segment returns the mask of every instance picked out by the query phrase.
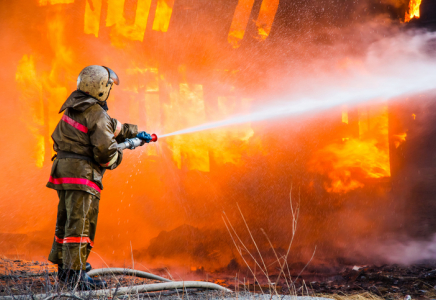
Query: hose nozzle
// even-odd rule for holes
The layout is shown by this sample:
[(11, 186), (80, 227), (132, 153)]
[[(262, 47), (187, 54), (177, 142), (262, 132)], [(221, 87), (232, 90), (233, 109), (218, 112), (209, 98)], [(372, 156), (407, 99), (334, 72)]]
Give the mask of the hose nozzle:
[(140, 139), (146, 143), (152, 142), (156, 142), (158, 139), (157, 135), (155, 134), (151, 134), (144, 132), (146, 131), (142, 131), (138, 133), (136, 137)]

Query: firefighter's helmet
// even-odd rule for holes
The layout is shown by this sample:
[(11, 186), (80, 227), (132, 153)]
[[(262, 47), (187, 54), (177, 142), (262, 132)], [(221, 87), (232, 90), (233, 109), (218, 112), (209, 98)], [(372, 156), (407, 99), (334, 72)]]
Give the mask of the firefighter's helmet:
[(78, 77), (77, 82), (77, 89), (95, 98), (100, 101), (106, 101), (109, 95), (111, 87), (115, 83), (117, 86), (119, 83), (119, 79), (115, 72), (108, 68), (103, 66), (93, 65), (85, 68), (81, 71)]

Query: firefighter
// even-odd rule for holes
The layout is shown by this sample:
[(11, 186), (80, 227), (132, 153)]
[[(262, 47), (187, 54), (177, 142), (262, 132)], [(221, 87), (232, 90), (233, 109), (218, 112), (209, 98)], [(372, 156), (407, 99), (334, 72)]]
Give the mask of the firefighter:
[(51, 251), (48, 260), (58, 265), (58, 279), (72, 287), (77, 287), (84, 289), (106, 288), (106, 282), (90, 278), (85, 272), (86, 262), (94, 243), (99, 208), (100, 192), (103, 188), (102, 178), (105, 171), (115, 169), (122, 162), (123, 152), (117, 148), (117, 144), (127, 138), (139, 137), (145, 141), (151, 136), (144, 132), (138, 132), (137, 125), (123, 124), (108, 115), (107, 101), (113, 84), (119, 85), (119, 79), (115, 72), (106, 67), (94, 65), (83, 69), (79, 75), (77, 82), (77, 90), (72, 93), (62, 106), (59, 113), (64, 113), (52, 135), (54, 149), (56, 153), (47, 187), (51, 188), (56, 190), (59, 198), (55, 235)]

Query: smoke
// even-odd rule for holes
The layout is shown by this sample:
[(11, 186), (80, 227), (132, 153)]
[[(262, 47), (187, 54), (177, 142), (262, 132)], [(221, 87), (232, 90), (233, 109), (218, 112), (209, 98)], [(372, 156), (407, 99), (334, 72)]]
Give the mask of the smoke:
[(408, 237), (404, 236), (402, 240), (398, 239), (387, 241), (379, 250), (381, 255), (386, 258), (388, 262), (393, 263), (397, 263), (406, 265), (416, 263), (425, 263), (429, 261), (433, 262), (436, 257), (436, 236), (431, 237), (429, 240), (412, 240)]

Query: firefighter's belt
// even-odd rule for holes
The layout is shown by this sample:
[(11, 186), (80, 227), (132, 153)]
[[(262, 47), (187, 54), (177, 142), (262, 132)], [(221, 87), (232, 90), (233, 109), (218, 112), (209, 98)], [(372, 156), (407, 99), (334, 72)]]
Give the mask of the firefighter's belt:
[(77, 154), (72, 152), (58, 151), (56, 157), (59, 159), (68, 158), (72, 158), (85, 160), (98, 165), (96, 161), (92, 158), (88, 156)]
[(103, 176), (106, 170), (106, 169), (101, 166), (92, 158), (88, 156), (77, 154), (72, 152), (60, 151), (60, 150), (53, 156), (52, 160), (56, 159), (55, 158), (59, 159), (66, 158), (73, 158), (85, 160), (92, 163), (97, 165), (98, 166), (99, 166), (102, 177)]

